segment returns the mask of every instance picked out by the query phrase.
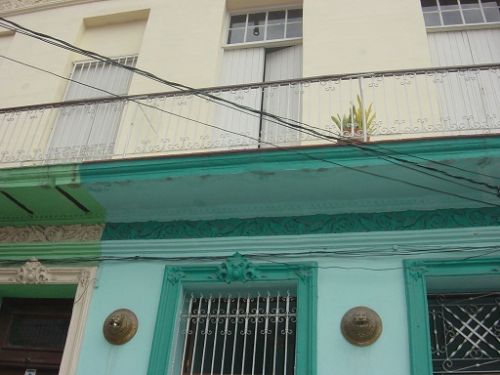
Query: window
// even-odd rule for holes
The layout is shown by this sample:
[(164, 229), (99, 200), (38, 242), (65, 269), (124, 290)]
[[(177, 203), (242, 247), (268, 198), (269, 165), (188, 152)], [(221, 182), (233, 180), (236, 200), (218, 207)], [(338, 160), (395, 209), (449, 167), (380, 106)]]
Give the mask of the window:
[(440, 26), (471, 24), (491, 23), (500, 22), (500, 0), (421, 0), (425, 23), (427, 27)]
[(252, 291), (238, 293), (222, 292), (216, 294), (210, 293), (208, 295), (191, 293), (183, 297), (187, 305), (181, 319), (181, 334), (185, 336), (181, 374), (212, 374), (252, 374), (256, 375), (271, 374), (294, 375), (296, 326), (296, 302), (295, 292), (286, 291), (280, 295), (280, 291), (264, 290), (258, 292)]
[(315, 303), (316, 274), (313, 264), (273, 265), (253, 264), (237, 253), (220, 265), (166, 268), (148, 374), (184, 375), (189, 374), (280, 374), (284, 375), (315, 374)]
[(405, 269), (412, 375), (451, 374), (500, 374), (500, 340), (499, 336), (500, 320), (500, 258), (493, 259), (481, 259), (438, 261), (405, 261)]
[(433, 369), (434, 374), (465, 373), (500, 374), (500, 292), (483, 292), (485, 293), (451, 294), (428, 294), (428, 301)]
[(227, 44), (245, 43), (277, 40), (281, 39), (302, 38), (302, 9), (289, 9), (285, 10), (270, 11), (231, 16)]
[[(125, 104), (122, 100), (105, 103), (94, 103), (83, 105), (66, 106), (61, 109), (52, 134), (48, 152), (48, 159), (71, 159), (75, 158), (82, 159), (100, 158), (113, 152), (115, 138)], [(78, 82), (70, 82), (66, 90), (65, 101), (105, 98), (112, 96), (105, 92), (94, 89), (93, 87), (118, 95), (127, 95), (132, 77), (132, 72), (112, 64), (98, 61), (84, 61), (75, 63), (70, 78)], [(129, 66), (136, 66), (137, 56), (129, 56), (115, 59), (118, 63)]]

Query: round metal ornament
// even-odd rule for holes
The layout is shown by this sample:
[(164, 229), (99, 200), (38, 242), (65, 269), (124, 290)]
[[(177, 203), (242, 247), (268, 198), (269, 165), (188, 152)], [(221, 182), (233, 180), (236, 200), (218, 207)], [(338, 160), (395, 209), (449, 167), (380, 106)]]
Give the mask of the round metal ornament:
[(138, 320), (135, 314), (131, 310), (125, 309), (118, 309), (109, 314), (103, 325), (103, 333), (107, 341), (115, 345), (120, 345), (124, 344), (132, 339), (136, 333), (138, 328)]
[(352, 344), (358, 346), (366, 346), (375, 342), (379, 337), (382, 331), (382, 322), (380, 316), (373, 310), (364, 306), (357, 306), (346, 312), (343, 317), (341, 323), (341, 331), (346, 340)]

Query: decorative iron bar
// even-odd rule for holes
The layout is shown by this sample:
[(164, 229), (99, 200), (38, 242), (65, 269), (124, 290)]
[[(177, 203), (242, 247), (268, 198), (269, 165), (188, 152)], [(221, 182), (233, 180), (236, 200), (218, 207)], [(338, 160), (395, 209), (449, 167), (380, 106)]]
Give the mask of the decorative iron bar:
[(463, 294), (429, 295), (428, 300), (433, 366), (435, 374), (500, 374), (500, 292), (494, 292), (483, 294)]
[[(347, 143), (353, 140), (365, 142), (402, 139), (500, 133), (500, 64), (488, 64), (453, 67), (325, 76), (291, 80), (142, 95), (111, 97), (0, 109), (0, 166), (4, 167), (165, 155), (277, 146), (284, 147)], [(61, 132), (64, 127), (63, 113), (79, 113), (89, 119), (87, 132), (92, 136), (66, 139), (83, 139), (77, 144), (60, 144), (52, 135), (56, 126)], [(288, 128), (266, 116), (259, 115), (259, 110), (271, 113), (303, 128)], [(251, 108), (258, 113), (235, 108), (226, 102), (221, 103), (200, 94), (207, 94)], [(74, 122), (68, 117), (68, 129), (74, 127)]]
[(282, 294), (274, 292), (267, 292), (260, 294), (234, 297), (230, 294), (214, 296), (192, 295), (187, 298), (186, 313), (182, 314), (181, 332), (183, 347), (180, 374), (185, 375), (230, 375), (238, 374), (245, 375), (293, 375), (295, 368), (296, 322), (296, 297), (288, 293)]

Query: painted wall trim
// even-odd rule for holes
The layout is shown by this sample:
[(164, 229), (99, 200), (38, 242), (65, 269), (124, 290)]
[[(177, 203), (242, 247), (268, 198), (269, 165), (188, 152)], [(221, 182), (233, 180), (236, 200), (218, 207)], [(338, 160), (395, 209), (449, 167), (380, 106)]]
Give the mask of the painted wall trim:
[(95, 258), (101, 254), (101, 246), (100, 242), (95, 241), (93, 242), (64, 243), (48, 243), (0, 244), (0, 260), (26, 260), (32, 257), (36, 257), (43, 260), (49, 260), (53, 259), (57, 260), (63, 258)]
[[(172, 360), (172, 349), (177, 336), (178, 315), (181, 310), (183, 294), (188, 283), (190, 290), (197, 290), (201, 288), (206, 288), (207, 283), (221, 283), (226, 285), (229, 291), (234, 280), (240, 288), (242, 283), (258, 283), (263, 286), (270, 283), (283, 282), (292, 282), (296, 285), (297, 301), (297, 312), (296, 373), (315, 375), (317, 351), (316, 344), (316, 335), (317, 275), (315, 263), (297, 263), (292, 266), (286, 265), (250, 263), (239, 254), (235, 253), (220, 264), (200, 266), (196, 265), (189, 265), (181, 267), (166, 267), (163, 282), (148, 371), (149, 375), (174, 373), (174, 367), (180, 365)], [(228, 274), (232, 276), (236, 275), (236, 279), (224, 279), (224, 267), (230, 270)], [(240, 267), (242, 261), (244, 269)]]
[(292, 235), (322, 233), (337, 233), (360, 232), (414, 230), (495, 226), (500, 225), (500, 208), (480, 208), (478, 209), (448, 209), (429, 211), (407, 211), (384, 213), (368, 213), (329, 215), (319, 215), (287, 217), (240, 219), (226, 219), (207, 221), (142, 222), (128, 223), (106, 223), (102, 239), (107, 240), (164, 239), (226, 237), (286, 235)]
[(500, 258), (492, 258), (488, 259), (450, 260), (410, 260), (404, 261), (408, 323), (410, 343), (411, 375), (432, 375), (432, 359), (430, 345), (431, 342), (430, 337), (428, 317), (427, 292), (426, 279), (433, 277), (446, 276), (451, 276), (460, 277), (482, 275), (493, 275), (498, 276), (500, 282)]

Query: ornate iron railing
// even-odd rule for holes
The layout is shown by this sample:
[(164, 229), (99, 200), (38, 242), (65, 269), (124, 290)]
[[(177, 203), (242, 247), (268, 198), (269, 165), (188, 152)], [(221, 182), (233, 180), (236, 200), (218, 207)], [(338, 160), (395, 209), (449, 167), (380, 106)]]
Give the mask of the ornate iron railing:
[[(0, 109), (0, 167), (25, 165), (48, 164), (176, 154), (270, 147), (284, 147), (434, 137), (500, 133), (500, 64), (481, 65), (326, 76), (183, 91), (45, 104)], [(273, 117), (259, 115), (261, 111), (285, 118), (285, 125)], [(241, 107), (235, 107), (228, 102), (236, 103)]]

